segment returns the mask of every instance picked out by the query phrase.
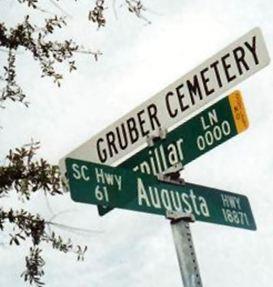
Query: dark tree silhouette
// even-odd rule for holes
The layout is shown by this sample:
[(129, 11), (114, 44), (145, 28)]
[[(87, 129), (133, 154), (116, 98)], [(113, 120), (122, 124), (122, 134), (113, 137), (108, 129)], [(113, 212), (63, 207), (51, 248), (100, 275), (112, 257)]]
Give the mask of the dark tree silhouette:
[[(5, 108), (6, 101), (19, 102), (28, 107), (27, 96), (17, 82), (17, 65), (16, 60), (18, 49), (23, 50), (32, 55), (33, 60), (39, 63), (41, 70), (41, 77), (50, 77), (59, 87), (63, 76), (57, 69), (58, 64), (65, 64), (70, 72), (76, 70), (75, 53), (85, 53), (93, 56), (96, 61), (101, 53), (84, 49), (72, 39), (67, 39), (63, 41), (52, 41), (50, 36), (67, 25), (67, 17), (55, 15), (49, 18), (44, 18), (44, 24), (41, 28), (33, 22), (30, 16), (26, 15), (22, 22), (13, 27), (8, 27), (6, 23), (0, 22), (0, 52), (6, 56), (6, 63), (0, 72), (0, 107)], [(70, 252), (75, 252), (78, 260), (83, 260), (87, 247), (75, 246), (70, 239), (65, 241), (61, 236), (52, 231), (51, 227), (57, 223), (47, 221), (38, 214), (34, 214), (24, 209), (19, 210), (12, 208), (6, 209), (0, 205), (0, 228), (2, 232), (10, 232), (10, 245), (19, 245), (28, 240), (32, 242), (29, 252), (25, 259), (25, 270), (21, 275), (23, 279), (32, 285), (40, 286), (44, 285), (42, 279), (45, 262), (42, 257), (41, 242), (46, 242), (53, 248), (65, 253)], [(64, 194), (62, 187), (60, 172), (58, 166), (49, 164), (45, 159), (37, 159), (36, 154), (39, 148), (39, 142), (34, 142), (23, 147), (10, 151), (5, 160), (5, 164), (0, 167), (0, 199), (7, 196), (11, 193), (16, 192), (19, 199), (29, 201), (34, 193), (41, 192), (50, 196), (59, 196)], [(104, 0), (96, 0), (91, 10), (86, 13), (89, 20), (100, 28), (106, 26), (106, 20), (104, 13), (107, 8)], [(140, 1), (132, 0), (124, 0), (123, 6), (131, 13), (148, 22), (142, 14), (145, 9)], [(41, 12), (41, 18), (46, 14), (41, 6), (43, 1), (35, 0), (16, 0), (29, 9), (35, 9)], [(61, 10), (61, 1), (55, 0), (49, 1)]]
[[(34, 283), (38, 286), (42, 286), (41, 277), (44, 273), (42, 268), (45, 263), (41, 256), (42, 249), (38, 247), (42, 241), (52, 245), (53, 248), (65, 253), (71, 251), (76, 253), (78, 260), (83, 260), (83, 256), (87, 249), (87, 247), (74, 246), (70, 239), (66, 242), (48, 227), (55, 224), (54, 222), (46, 221), (38, 214), (33, 214), (23, 209), (19, 210), (10, 209), (6, 210), (0, 206), (0, 227), (1, 231), (5, 231), (6, 226), (11, 224), (13, 232), (9, 234), (10, 236), (10, 245), (14, 244), (18, 245), (27, 239), (31, 240), (33, 246), (30, 249), (30, 254), (26, 258), (26, 269), (22, 274), (24, 280), (30, 283)], [(30, 200), (32, 195), (37, 192), (42, 192), (52, 196), (65, 194), (61, 187), (61, 180), (58, 166), (50, 165), (45, 159), (35, 160), (35, 153), (39, 147), (39, 143), (33, 143), (26, 147), (21, 148), (14, 151), (10, 150), (9, 155), (6, 157), (7, 161), (6, 165), (0, 167), (0, 198), (6, 196), (11, 192), (16, 192), (19, 198), (25, 200)]]

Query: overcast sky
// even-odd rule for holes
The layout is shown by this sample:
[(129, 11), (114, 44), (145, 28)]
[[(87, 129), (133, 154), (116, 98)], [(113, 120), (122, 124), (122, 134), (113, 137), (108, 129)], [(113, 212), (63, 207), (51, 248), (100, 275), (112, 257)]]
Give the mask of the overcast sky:
[[(109, 20), (105, 28), (99, 30), (86, 20), (86, 10), (92, 6), (62, 1), (61, 5), (70, 19), (66, 34), (89, 48), (102, 50), (103, 54), (97, 63), (89, 56), (82, 55), (77, 58), (78, 70), (67, 76), (59, 89), (48, 79), (41, 79), (38, 65), (24, 52), (18, 55), (19, 79), (31, 103), (28, 109), (18, 104), (9, 104), (5, 110), (1, 110), (0, 123), (3, 128), (0, 132), (0, 158), (2, 162), (10, 147), (17, 147), (29, 142), (31, 138), (42, 141), (40, 155), (55, 164), (65, 155), (104, 128), (238, 38), (257, 26), (262, 29), (270, 55), (273, 51), (273, 0), (226, 1), (222, 0), (160, 1), (146, 1), (147, 10), (144, 16), (152, 22), (149, 26), (146, 22), (128, 14), (120, 1), (111, 1), (107, 13)], [(245, 287), (267, 287), (272, 285), (273, 250), (272, 246), (273, 230), (273, 180), (273, 134), (272, 64), (235, 87), (242, 91), (250, 123), (249, 129), (186, 166), (183, 176), (188, 181), (246, 195), (249, 199), (258, 228), (256, 232), (223, 226), (198, 222), (191, 225), (203, 286), (216, 287), (240, 286)], [(116, 210), (103, 217), (99, 217), (95, 206), (71, 202), (69, 195), (50, 199), (48, 204), (43, 195), (37, 195), (29, 205), (30, 210), (41, 213), (48, 219), (57, 214), (54, 221), (91, 231), (79, 234), (58, 230), (65, 237), (71, 237), (76, 243), (87, 244), (89, 248), (84, 262), (77, 263), (73, 254), (63, 255), (51, 250), (47, 245), (43, 246), (46, 263), (44, 282), (51, 287), (63, 286), (144, 287), (182, 286), (169, 222), (164, 217), (121, 210)], [(1, 235), (0, 256), (1, 263), (0, 286), (25, 286), (19, 276), (24, 267), (25, 248), (8, 247), (9, 237)], [(0, 21), (7, 21), (12, 24), (22, 19), (25, 11), (12, 0), (0, 0)], [(0, 206), (21, 205), (12, 197), (2, 202)], [(47, 0), (47, 11), (63, 13)], [(5, 54), (0, 52), (0, 63), (2, 67)]]

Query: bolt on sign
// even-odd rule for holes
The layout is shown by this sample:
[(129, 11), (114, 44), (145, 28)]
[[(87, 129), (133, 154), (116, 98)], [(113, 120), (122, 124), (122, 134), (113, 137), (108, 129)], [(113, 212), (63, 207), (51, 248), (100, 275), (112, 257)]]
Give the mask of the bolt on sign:
[[(188, 116), (202, 107), (215, 100), (217, 97), (269, 64), (270, 60), (268, 52), (266, 48), (262, 33), (259, 28), (255, 28), (234, 42), (170, 85), (117, 121), (96, 135), (63, 158), (60, 162), (60, 167), (63, 174), (65, 173), (64, 161), (66, 157), (70, 157), (99, 163), (112, 164), (125, 157), (130, 157), (132, 153), (142, 149), (146, 146), (147, 136), (161, 128), (170, 132)], [(199, 146), (205, 149), (208, 143), (200, 139)]]
[[(147, 147), (122, 163), (118, 166), (135, 171), (139, 171), (143, 173), (156, 175), (164, 173), (167, 169), (180, 162), (184, 166), (195, 159), (247, 129), (249, 124), (241, 93), (240, 91), (235, 91), (229, 95), (182, 124), (168, 134), (166, 138), (158, 141), (151, 147)], [(100, 216), (105, 214), (112, 209), (109, 207), (99, 206), (98, 209)]]
[(66, 161), (66, 166), (71, 196), (74, 201), (92, 204), (105, 204), (112, 207), (116, 207), (136, 211), (162, 215), (166, 215), (166, 211), (173, 211), (193, 214), (197, 220), (212, 223), (242, 228), (252, 230), (256, 230), (256, 226), (249, 202), (246, 196), (190, 183), (185, 183), (185, 185), (177, 185), (159, 182), (155, 176), (138, 173), (117, 167), (112, 167), (90, 162), (67, 158)]

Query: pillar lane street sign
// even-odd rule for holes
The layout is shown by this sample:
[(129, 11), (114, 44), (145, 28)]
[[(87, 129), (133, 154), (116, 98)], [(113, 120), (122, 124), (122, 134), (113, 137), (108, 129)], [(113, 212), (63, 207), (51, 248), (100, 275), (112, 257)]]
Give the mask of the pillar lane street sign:
[(136, 211), (148, 213), (166, 215), (167, 210), (177, 211), (194, 214), (196, 219), (202, 221), (252, 230), (257, 230), (249, 202), (246, 196), (193, 184), (177, 185), (159, 182), (155, 176), (135, 172), (125, 169), (117, 167), (112, 167), (90, 162), (67, 158), (66, 163), (67, 172), (71, 196), (74, 201), (92, 204), (104, 204), (115, 207)]
[(235, 91), (212, 106), (211, 106), (170, 132), (166, 138), (158, 141), (151, 147), (146, 147), (135, 155), (118, 166), (153, 175), (161, 174), (175, 164), (180, 163), (184, 166), (188, 163), (217, 146), (247, 129), (249, 124), (248, 119), (240, 91)]
[[(184, 166), (200, 156), (231, 138), (242, 132), (248, 128), (248, 119), (240, 91), (235, 91), (229, 95), (182, 124), (170, 132), (165, 139), (157, 141), (152, 147), (147, 147), (136, 154), (119, 165), (121, 167), (140, 172), (155, 175), (163, 173), (169, 168), (175, 164), (180, 163)], [(108, 207), (99, 206), (98, 209), (100, 216), (105, 214), (112, 209)]]
[(138, 150), (140, 150), (146, 146), (147, 136), (161, 128), (170, 131), (173, 129), (192, 113), (210, 102), (215, 100), (217, 97), (269, 64), (270, 60), (268, 52), (266, 48), (262, 33), (259, 28), (255, 28), (231, 44), (173, 83), (102, 131), (60, 160), (60, 167), (63, 174), (65, 171), (64, 161), (66, 157), (70, 157), (99, 163), (112, 164)]

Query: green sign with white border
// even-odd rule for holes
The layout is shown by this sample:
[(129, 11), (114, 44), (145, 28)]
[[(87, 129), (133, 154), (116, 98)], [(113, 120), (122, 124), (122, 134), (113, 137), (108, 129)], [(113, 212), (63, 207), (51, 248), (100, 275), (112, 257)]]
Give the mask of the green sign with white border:
[(167, 210), (189, 213), (193, 214), (198, 221), (220, 224), (252, 230), (256, 230), (256, 226), (247, 196), (189, 183), (185, 183), (185, 185), (177, 185), (159, 182), (156, 176), (130, 171), (126, 169), (114, 167), (68, 158), (65, 160), (71, 195), (72, 199), (78, 202), (104, 205), (153, 214), (165, 215)]

